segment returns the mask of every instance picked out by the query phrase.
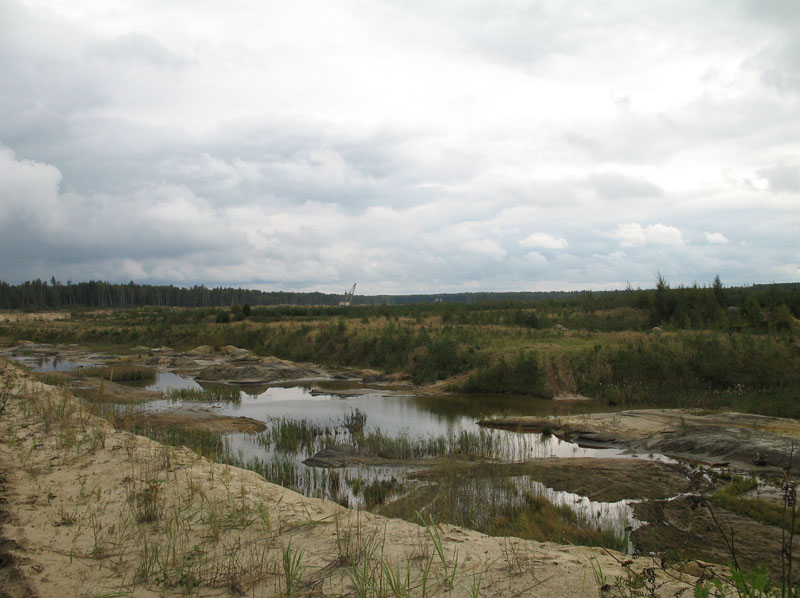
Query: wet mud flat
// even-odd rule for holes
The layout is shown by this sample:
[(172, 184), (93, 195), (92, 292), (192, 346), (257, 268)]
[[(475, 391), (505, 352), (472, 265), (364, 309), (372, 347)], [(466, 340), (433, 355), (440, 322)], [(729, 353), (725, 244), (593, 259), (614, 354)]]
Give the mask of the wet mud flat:
[(746, 472), (754, 471), (760, 475), (780, 475), (790, 465), (793, 474), (800, 473), (800, 459), (795, 458), (800, 441), (800, 421), (741, 413), (703, 413), (695, 410), (675, 409), (648, 409), (552, 418), (522, 417), (499, 417), (479, 421), (481, 426), (521, 430), (545, 430), (580, 444), (595, 446), (617, 446), (636, 452), (660, 453), (687, 461), (722, 467), (729, 467)]
[[(788, 546), (789, 534), (784, 537), (781, 528), (763, 523), (712, 505), (713, 512), (707, 507), (698, 503), (694, 495), (686, 495), (671, 500), (642, 502), (634, 505), (634, 514), (649, 523), (633, 531), (631, 537), (639, 552), (643, 554), (666, 554), (672, 562), (694, 559), (702, 561), (720, 563), (732, 563), (733, 556), (723, 537), (723, 533), (732, 544), (739, 567), (749, 571), (766, 565), (774, 579), (779, 579), (781, 572), (781, 557), (784, 545)], [(792, 576), (795, 582), (800, 581), (800, 573), (795, 569)], [(794, 542), (796, 551), (798, 542)]]
[[(544, 430), (584, 445), (621, 447), (628, 450), (668, 455), (677, 461), (669, 467), (678, 475), (671, 486), (672, 496), (659, 496), (649, 490), (658, 486), (658, 462), (640, 462), (641, 470), (621, 467), (615, 476), (613, 470), (621, 465), (592, 463), (583, 468), (565, 460), (556, 464), (555, 471), (566, 468), (546, 483), (588, 494), (620, 484), (621, 493), (639, 498), (632, 502), (634, 517), (643, 524), (631, 530), (631, 540), (638, 553), (666, 555), (673, 560), (696, 559), (727, 564), (735, 557), (740, 567), (750, 569), (766, 564), (774, 578), (780, 578), (782, 553), (791, 536), (792, 506), (784, 498), (781, 486), (786, 483), (793, 484), (799, 471), (797, 448), (800, 444), (800, 421), (739, 413), (707, 413), (679, 409), (663, 410), (654, 409), (550, 418), (524, 417), (504, 417), (481, 421), (482, 426), (521, 430)], [(732, 498), (726, 492), (744, 480), (753, 487)], [(794, 572), (795, 581), (800, 580), (800, 572)]]
[(138, 412), (131, 416), (130, 423), (134, 427), (158, 429), (175, 428), (192, 431), (202, 431), (222, 433), (232, 432), (250, 434), (265, 431), (266, 425), (261, 421), (246, 417), (235, 417), (218, 414), (205, 407), (190, 407), (167, 412)]

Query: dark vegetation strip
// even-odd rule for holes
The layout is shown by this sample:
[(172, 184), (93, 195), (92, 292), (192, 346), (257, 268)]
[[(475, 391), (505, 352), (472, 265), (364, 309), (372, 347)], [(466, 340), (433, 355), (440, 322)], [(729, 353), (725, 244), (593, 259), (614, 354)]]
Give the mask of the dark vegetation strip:
[[(470, 373), (456, 388), (466, 392), (507, 392), (547, 397), (565, 393), (578, 393), (621, 406), (672, 406), (734, 409), (777, 416), (800, 417), (800, 347), (796, 341), (797, 323), (792, 316), (800, 311), (800, 284), (724, 289), (717, 278), (710, 287), (672, 287), (660, 276), (654, 290), (567, 294), (535, 303), (504, 301), (479, 304), (441, 304), (389, 306), (360, 306), (338, 309), (319, 307), (253, 307), (237, 305), (224, 312), (235, 322), (217, 323), (218, 309), (137, 308), (98, 314), (77, 311), (69, 321), (7, 323), (0, 325), (0, 334), (6, 338), (121, 346), (146, 345), (188, 349), (198, 345), (234, 345), (265, 355), (332, 366), (352, 366), (407, 373), (416, 385)], [(639, 334), (651, 324), (662, 324), (664, 333)], [(553, 329), (554, 324), (582, 330)], [(601, 335), (598, 331), (628, 331)]]
[[(623, 291), (457, 293), (430, 295), (358, 296), (353, 299), (356, 305), (346, 308), (348, 317), (374, 314), (356, 311), (361, 307), (414, 306), (425, 303), (427, 308), (437, 299), (440, 303), (435, 306), (448, 314), (447, 308), (456, 305), (466, 311), (484, 311), (488, 305), (537, 304), (546, 308), (577, 307), (575, 314), (626, 307), (649, 310), (656, 323), (665, 323), (670, 320), (680, 326), (712, 323), (723, 316), (716, 307), (738, 306), (754, 324), (759, 324), (761, 308), (772, 309), (784, 304), (796, 317), (800, 317), (800, 283), (790, 283), (724, 288), (718, 275), (709, 287), (681, 286), (672, 289), (659, 273), (655, 289), (627, 289)], [(34, 280), (15, 285), (0, 281), (0, 309), (127, 308), (150, 306), (207, 308), (238, 305), (240, 310), (254, 306), (300, 306), (310, 317), (320, 317), (319, 306), (337, 306), (342, 296), (337, 294), (264, 291), (252, 289), (194, 286), (119, 284), (97, 281), (63, 283), (52, 277), (50, 281)], [(289, 315), (284, 312), (276, 315), (283, 317)]]
[(100, 377), (113, 382), (154, 382), (156, 378), (156, 373), (154, 369), (149, 367), (124, 364), (122, 365), (116, 365), (94, 366), (79, 368), (69, 373), (76, 377)]

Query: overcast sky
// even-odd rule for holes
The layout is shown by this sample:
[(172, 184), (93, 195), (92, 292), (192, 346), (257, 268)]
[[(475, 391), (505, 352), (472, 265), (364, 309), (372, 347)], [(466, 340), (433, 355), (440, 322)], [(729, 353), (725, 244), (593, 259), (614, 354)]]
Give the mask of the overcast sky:
[(607, 289), (654, 285), (659, 270), (672, 284), (709, 284), (717, 272), (725, 285), (800, 280), (800, 4), (797, 0), (464, 1), (338, 0), (329, 2), (233, 0), (0, 0), (0, 279), (14, 283), (34, 278), (244, 286), (261, 289), (342, 291), (356, 281), (362, 294), (495, 290)]

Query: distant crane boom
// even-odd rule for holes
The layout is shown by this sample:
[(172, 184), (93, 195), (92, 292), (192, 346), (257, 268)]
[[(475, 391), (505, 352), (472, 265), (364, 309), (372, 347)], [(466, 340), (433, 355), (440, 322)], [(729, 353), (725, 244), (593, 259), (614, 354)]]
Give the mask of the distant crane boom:
[(356, 287), (356, 283), (354, 283), (348, 292), (346, 289), (344, 296), (344, 299), (339, 302), (339, 306), (350, 306), (353, 298)]

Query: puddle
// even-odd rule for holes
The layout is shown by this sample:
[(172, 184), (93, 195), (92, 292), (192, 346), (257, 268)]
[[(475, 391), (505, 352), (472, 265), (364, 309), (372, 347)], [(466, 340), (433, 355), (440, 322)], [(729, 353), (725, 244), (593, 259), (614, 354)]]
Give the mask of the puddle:
[(74, 361), (60, 358), (57, 356), (49, 356), (38, 354), (36, 355), (19, 355), (13, 356), (13, 359), (26, 366), (32, 371), (41, 373), (56, 372), (68, 372), (83, 367), (89, 367), (97, 364), (86, 362)]
[(172, 372), (158, 372), (154, 383), (144, 386), (144, 390), (155, 391), (165, 393), (171, 389), (195, 389), (199, 390), (203, 387), (192, 378), (179, 375)]

